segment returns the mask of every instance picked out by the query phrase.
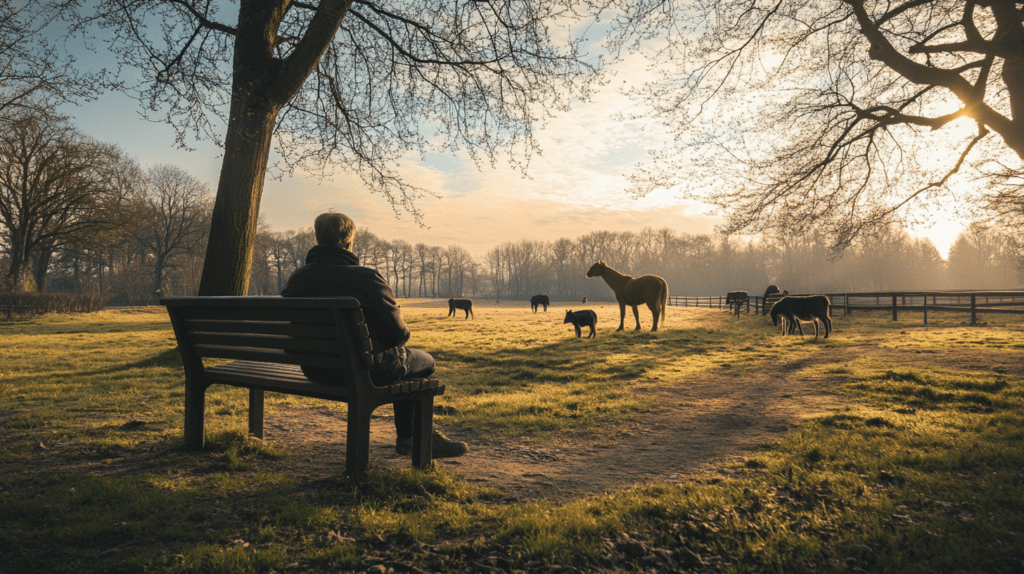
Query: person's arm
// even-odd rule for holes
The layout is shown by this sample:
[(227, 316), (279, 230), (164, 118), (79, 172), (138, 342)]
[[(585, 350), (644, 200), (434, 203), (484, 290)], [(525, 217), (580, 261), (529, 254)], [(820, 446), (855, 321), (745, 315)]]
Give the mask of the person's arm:
[(377, 336), (383, 349), (405, 345), (410, 338), (411, 332), (402, 317), (400, 308), (395, 298), (394, 291), (379, 272), (374, 272), (374, 282), (379, 291), (379, 303), (373, 311), (377, 320)]

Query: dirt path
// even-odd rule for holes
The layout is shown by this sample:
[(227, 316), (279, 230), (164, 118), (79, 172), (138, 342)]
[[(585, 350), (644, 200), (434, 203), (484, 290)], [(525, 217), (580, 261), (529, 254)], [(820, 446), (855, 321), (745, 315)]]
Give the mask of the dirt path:
[[(828, 394), (811, 382), (765, 375), (757, 379), (725, 377), (693, 385), (680, 384), (677, 390), (658, 390), (659, 404), (667, 407), (664, 411), (640, 416), (626, 433), (600, 444), (579, 440), (563, 440), (551, 443), (485, 441), (473, 432), (450, 425), (442, 429), (451, 438), (469, 442), (471, 451), (463, 457), (437, 461), (453, 472), (465, 476), (470, 483), (496, 488), (517, 499), (545, 499), (561, 501), (590, 494), (615, 491), (650, 482), (676, 482), (696, 473), (705, 473), (730, 458), (740, 457), (783, 436), (786, 431), (803, 419), (846, 407), (843, 398)], [(264, 438), (294, 453), (280, 464), (306, 475), (328, 473), (344, 468), (345, 416), (324, 407), (280, 407), (268, 413)], [(410, 464), (407, 457), (395, 455), (393, 421), (389, 407), (381, 407), (374, 418), (371, 435), (371, 464), (394, 466)]]

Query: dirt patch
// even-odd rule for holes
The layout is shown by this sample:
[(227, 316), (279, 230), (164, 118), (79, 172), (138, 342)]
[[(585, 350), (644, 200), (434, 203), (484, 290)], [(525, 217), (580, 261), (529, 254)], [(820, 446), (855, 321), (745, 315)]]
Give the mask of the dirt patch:
[[(661, 411), (638, 416), (625, 432), (597, 443), (591, 439), (567, 438), (543, 444), (521, 441), (485, 440), (475, 432), (450, 425), (441, 428), (450, 438), (470, 443), (470, 452), (463, 457), (436, 461), (450, 471), (465, 477), (470, 483), (496, 488), (515, 498), (562, 501), (586, 495), (622, 490), (639, 484), (680, 482), (691, 476), (714, 471), (731, 458), (741, 457), (782, 437), (790, 428), (807, 418), (843, 408), (849, 403), (810, 381), (774, 376), (753, 378), (725, 375), (696, 384), (659, 385), (655, 391), (641, 390), (636, 392), (658, 394)], [(293, 453), (279, 464), (307, 476), (335, 472), (344, 468), (346, 416), (325, 407), (279, 407), (267, 413), (264, 439)], [(393, 417), (389, 406), (378, 409), (371, 425), (371, 464), (389, 467), (409, 465), (409, 459), (394, 453)]]

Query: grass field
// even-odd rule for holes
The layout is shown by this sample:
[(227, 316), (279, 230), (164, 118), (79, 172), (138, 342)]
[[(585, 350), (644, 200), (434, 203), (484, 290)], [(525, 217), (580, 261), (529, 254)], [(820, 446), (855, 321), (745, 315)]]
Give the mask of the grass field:
[[(616, 441), (616, 430), (668, 408), (644, 390), (700, 384), (727, 369), (733, 385), (756, 373), (809, 378), (858, 406), (802, 423), (778, 442), (751, 452), (721, 477), (655, 485), (560, 503), (512, 501), (494, 489), (474, 486), (453, 472), (374, 469), (366, 482), (356, 484), (340, 476), (309, 476), (261, 471), (263, 461), (290, 461), (288, 444), (265, 444), (245, 436), (246, 393), (213, 387), (207, 397), (207, 450), (198, 454), (180, 449), (183, 392), (181, 365), (163, 308), (44, 317), (0, 325), (0, 570), (7, 572), (381, 572), (484, 571), (961, 572), (1020, 572), (1024, 565), (1024, 321), (997, 317), (972, 328), (961, 317), (930, 313), (927, 327), (908, 312), (895, 323), (884, 314), (836, 317), (832, 339), (781, 337), (759, 316), (730, 317), (725, 311), (672, 308), (662, 332), (616, 333), (618, 308), (591, 304), (599, 316), (597, 339), (575, 339), (571, 326), (562, 324), (564, 304), (534, 315), (527, 304), (478, 305), (475, 319), (447, 318), (443, 301), (403, 300), (415, 346), (433, 353), (449, 391), (440, 401), (456, 413), (437, 418), (447, 426), (462, 426), (493, 439)], [(312, 400), (271, 394), (268, 417), (278, 406), (324, 405)]]

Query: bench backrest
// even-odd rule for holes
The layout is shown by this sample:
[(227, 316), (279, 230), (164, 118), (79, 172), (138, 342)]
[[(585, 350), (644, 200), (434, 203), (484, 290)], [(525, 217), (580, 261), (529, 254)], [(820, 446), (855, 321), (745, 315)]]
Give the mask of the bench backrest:
[(216, 358), (325, 367), (346, 370), (352, 368), (367, 370), (372, 364), (372, 346), (359, 301), (351, 297), (313, 298), (254, 297), (173, 297), (159, 300), (167, 308), (183, 358), (193, 368), (202, 368), (202, 358)]

